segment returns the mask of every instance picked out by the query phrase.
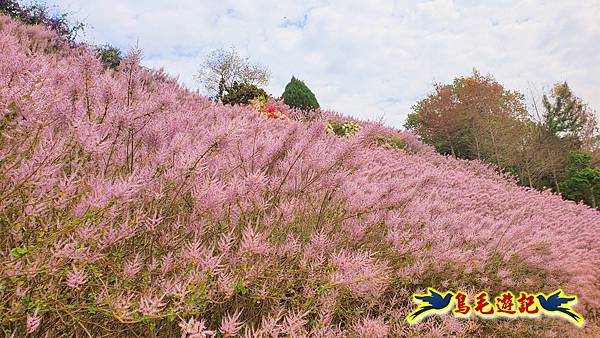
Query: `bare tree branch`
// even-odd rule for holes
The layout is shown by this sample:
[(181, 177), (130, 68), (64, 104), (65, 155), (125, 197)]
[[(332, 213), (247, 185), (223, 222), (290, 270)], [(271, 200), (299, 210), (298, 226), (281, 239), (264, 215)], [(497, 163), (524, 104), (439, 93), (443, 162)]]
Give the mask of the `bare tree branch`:
[(210, 95), (221, 101), (225, 93), (236, 83), (249, 84), (257, 86), (265, 86), (269, 83), (270, 71), (266, 66), (251, 64), (248, 58), (240, 56), (236, 49), (232, 47), (230, 50), (222, 49), (218, 49), (214, 50), (207, 55), (196, 77), (197, 80), (203, 85)]

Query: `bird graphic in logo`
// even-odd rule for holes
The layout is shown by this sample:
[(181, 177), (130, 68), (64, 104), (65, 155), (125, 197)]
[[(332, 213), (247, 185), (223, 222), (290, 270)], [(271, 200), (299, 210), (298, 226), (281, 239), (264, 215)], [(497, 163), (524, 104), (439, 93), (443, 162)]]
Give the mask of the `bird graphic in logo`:
[(573, 303), (573, 304), (577, 302), (577, 296), (569, 296), (565, 295), (562, 289), (560, 289), (552, 294), (547, 296), (543, 294), (538, 294), (537, 297), (540, 305), (547, 314), (552, 315), (558, 315), (563, 317), (571, 321), (577, 325), (583, 325), (583, 320), (582, 316), (578, 314), (570, 307), (569, 303)]
[(412, 324), (417, 322), (429, 315), (443, 313), (450, 310), (453, 293), (448, 291), (444, 294), (432, 288), (428, 288), (427, 293), (423, 294), (417, 294), (413, 296), (414, 300), (419, 304), (418, 308), (406, 317), (407, 321)]

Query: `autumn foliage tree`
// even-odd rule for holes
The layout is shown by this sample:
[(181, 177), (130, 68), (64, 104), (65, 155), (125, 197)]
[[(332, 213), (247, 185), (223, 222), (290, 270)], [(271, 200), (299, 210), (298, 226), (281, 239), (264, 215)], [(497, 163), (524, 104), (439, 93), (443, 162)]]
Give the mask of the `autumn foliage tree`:
[(414, 131), (426, 142), (434, 146), (439, 152), (466, 159), (476, 159), (492, 163), (501, 170), (511, 173), (524, 185), (532, 188), (543, 189), (549, 188), (560, 193), (566, 198), (585, 202), (595, 207), (597, 203), (593, 199), (594, 182), (593, 167), (585, 171), (587, 183), (582, 183), (583, 171), (575, 173), (570, 167), (573, 152), (583, 151), (592, 154), (598, 145), (598, 125), (593, 112), (581, 99), (574, 95), (566, 82), (556, 84), (542, 99), (542, 112), (537, 111), (538, 105), (534, 104), (538, 119), (528, 114), (524, 101), (524, 96), (519, 92), (507, 90), (490, 75), (483, 76), (475, 70), (472, 75), (455, 79), (452, 84), (436, 84), (432, 93), (413, 107), (413, 113), (408, 116), (405, 127)]
[(517, 92), (507, 90), (490, 75), (482, 75), (475, 69), (470, 76), (455, 79), (452, 84), (435, 84), (434, 92), (413, 107), (413, 113), (409, 115), (406, 127), (413, 130), (425, 141), (435, 146), (439, 152), (462, 158), (475, 159), (480, 159), (491, 154), (499, 161), (499, 143), (502, 121), (520, 119), (527, 113), (523, 100), (523, 96)]

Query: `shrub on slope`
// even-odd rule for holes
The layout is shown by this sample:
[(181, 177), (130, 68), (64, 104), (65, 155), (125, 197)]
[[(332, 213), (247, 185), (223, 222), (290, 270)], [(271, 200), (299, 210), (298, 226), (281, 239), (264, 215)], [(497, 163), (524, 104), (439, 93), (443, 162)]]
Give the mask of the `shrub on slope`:
[(593, 315), (600, 306), (598, 284), (600, 257), (598, 234), (600, 214), (588, 207), (563, 201), (555, 195), (522, 189), (479, 163), (447, 159), (420, 148), (411, 153), (377, 146), (378, 136), (393, 132), (369, 122), (354, 137), (340, 138), (325, 132), (327, 116), (308, 122), (268, 119), (249, 106), (223, 106), (179, 87), (171, 78), (139, 67), (139, 53), (130, 53), (115, 72), (103, 68), (90, 48), (71, 49), (61, 58), (29, 49), (36, 39), (23, 34), (24, 27), (3, 20), (0, 37), (0, 323), (8, 335), (43, 334), (176, 336), (213, 334), (231, 335), (392, 336), (490, 333), (494, 335), (527, 334), (531, 335), (562, 334), (571, 327), (556, 319), (505, 321), (462, 320), (436, 317), (409, 328), (404, 318), (412, 308), (410, 294), (430, 286), (440, 289), (550, 291), (559, 287), (582, 296), (578, 309), (587, 317), (589, 331), (599, 323)]

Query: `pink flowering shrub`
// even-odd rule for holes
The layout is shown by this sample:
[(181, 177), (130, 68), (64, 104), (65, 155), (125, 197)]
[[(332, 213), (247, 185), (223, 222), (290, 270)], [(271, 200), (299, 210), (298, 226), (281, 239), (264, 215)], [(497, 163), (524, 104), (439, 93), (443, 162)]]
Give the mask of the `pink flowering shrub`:
[[(210, 337), (214, 336), (430, 336), (489, 334), (498, 336), (525, 335), (568, 335), (597, 332), (600, 303), (600, 213), (588, 207), (561, 200), (557, 195), (521, 188), (483, 164), (440, 157), (402, 132), (411, 151), (381, 148), (375, 140), (383, 133), (396, 133), (376, 123), (362, 122), (363, 128), (350, 138), (339, 138), (324, 130), (329, 112), (304, 123), (283, 108), (277, 108), (291, 120), (268, 119), (250, 106), (222, 106), (183, 88), (163, 73), (139, 67), (140, 54), (132, 50), (116, 71), (105, 70), (89, 48), (68, 49), (59, 55), (31, 49), (40, 36), (22, 34), (26, 28), (0, 18), (0, 324), (8, 336), (47, 335)], [(412, 310), (411, 294), (430, 286), (443, 290), (483, 290), (493, 293), (503, 290), (550, 291), (560, 287), (581, 297), (576, 309), (586, 317), (586, 328), (574, 333), (562, 320), (459, 320), (452, 318), (432, 318), (410, 327), (403, 318)]]

